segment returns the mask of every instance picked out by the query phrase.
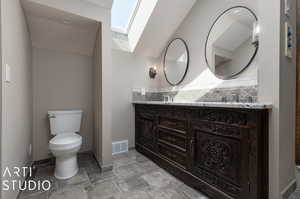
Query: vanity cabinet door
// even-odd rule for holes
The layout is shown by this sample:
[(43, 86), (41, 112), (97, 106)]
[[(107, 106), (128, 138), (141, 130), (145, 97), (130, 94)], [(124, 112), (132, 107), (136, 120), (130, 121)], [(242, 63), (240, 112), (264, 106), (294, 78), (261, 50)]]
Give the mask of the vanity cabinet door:
[(136, 117), (136, 131), (136, 144), (148, 149), (148, 150), (155, 151), (156, 145), (155, 133), (156, 125), (155, 115), (147, 112), (141, 111), (142, 112), (137, 112)]
[(248, 134), (248, 130), (245, 128), (241, 128), (228, 125), (222, 125), (210, 122), (197, 121), (199, 122), (192, 122), (191, 128), (192, 134), (192, 158), (191, 162), (192, 166), (192, 173), (203, 180), (207, 183), (221, 190), (225, 193), (223, 198), (240, 198), (247, 199), (249, 195), (248, 176), (248, 167), (249, 163), (248, 158), (249, 153)]
[(166, 128), (162, 126), (158, 126), (157, 131), (157, 144), (158, 142), (157, 150), (158, 154), (169, 161), (173, 164), (175, 164), (183, 169), (187, 169), (188, 163), (188, 151), (187, 149), (188, 145), (188, 141), (186, 136), (186, 132), (174, 129)]

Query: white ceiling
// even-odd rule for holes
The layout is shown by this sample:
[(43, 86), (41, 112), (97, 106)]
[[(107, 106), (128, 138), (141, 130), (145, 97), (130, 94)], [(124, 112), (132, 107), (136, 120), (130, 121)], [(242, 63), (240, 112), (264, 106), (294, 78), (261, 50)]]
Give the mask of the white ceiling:
[(158, 0), (158, 1), (149, 20), (137, 45), (134, 52), (141, 55), (155, 57), (159, 57), (166, 46), (168, 42), (176, 31), (177, 29), (188, 14), (193, 6), (197, 0)]
[(42, 48), (80, 54), (85, 55), (92, 56), (94, 48), (97, 30), (98, 30), (99, 24), (95, 21), (76, 15), (59, 10), (36, 3), (29, 0), (23, 0), (23, 5), (28, 23), (29, 28), (31, 36), (32, 43), (33, 47)]
[[(95, 40), (98, 27), (98, 23), (92, 20), (44, 5), (42, 5), (43, 1), (31, 0), (22, 0), (31, 35), (32, 43), (34, 47), (51, 49), (91, 56), (93, 53)], [(151, 16), (138, 42), (134, 51), (135, 53), (146, 56), (159, 57), (166, 45), (191, 9), (196, 1), (197, 0), (190, 0), (186, 1), (178, 0), (158, 0)], [(111, 6), (113, 0), (80, 0), (99, 6), (107, 7)]]
[(84, 0), (90, 3), (96, 4), (97, 5), (101, 7), (107, 8), (111, 8), (112, 6), (113, 0)]

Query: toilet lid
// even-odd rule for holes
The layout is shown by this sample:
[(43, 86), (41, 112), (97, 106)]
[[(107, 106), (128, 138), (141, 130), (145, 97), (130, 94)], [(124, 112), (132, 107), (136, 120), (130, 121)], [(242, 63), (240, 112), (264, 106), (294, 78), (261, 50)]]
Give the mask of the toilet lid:
[(57, 145), (63, 145), (74, 144), (78, 142), (81, 142), (82, 138), (81, 136), (75, 133), (67, 133), (60, 135), (56, 135), (55, 137), (50, 140), (50, 144)]

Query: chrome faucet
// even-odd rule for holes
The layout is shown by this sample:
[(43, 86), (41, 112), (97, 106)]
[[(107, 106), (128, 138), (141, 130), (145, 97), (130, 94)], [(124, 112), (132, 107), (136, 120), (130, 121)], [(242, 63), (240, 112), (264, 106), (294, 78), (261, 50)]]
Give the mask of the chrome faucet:
[(171, 95), (170, 98), (171, 102), (174, 102), (174, 96)]
[(174, 101), (174, 97), (171, 95), (164, 95), (163, 97), (163, 101), (166, 102), (173, 102)]
[(227, 102), (227, 97), (225, 96), (223, 96), (221, 100), (223, 102)]
[(254, 100), (252, 96), (248, 96), (247, 100), (248, 98), (248, 103), (253, 103)]
[(234, 93), (233, 96), (233, 101), (236, 102), (240, 102), (240, 97), (239, 93)]
[(165, 102), (169, 102), (170, 100), (170, 96), (166, 95), (163, 96), (163, 101)]

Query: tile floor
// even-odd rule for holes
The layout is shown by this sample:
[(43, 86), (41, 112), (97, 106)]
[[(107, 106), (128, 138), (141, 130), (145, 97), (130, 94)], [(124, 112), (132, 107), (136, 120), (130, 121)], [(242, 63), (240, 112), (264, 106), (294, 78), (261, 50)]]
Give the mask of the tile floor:
[(50, 190), (45, 192), (39, 191), (23, 191), (20, 195), (19, 199), (209, 199), (197, 191), (187, 186), (180, 181), (176, 179), (144, 156), (133, 150), (128, 153), (120, 155), (114, 156), (113, 170), (111, 171), (101, 173), (94, 159), (91, 154), (80, 154), (78, 159), (80, 167), (80, 171), (75, 177), (63, 181), (55, 179), (53, 176), (54, 167), (50, 165), (45, 165), (39, 166), (33, 180), (40, 180), (47, 179), (52, 182), (52, 186)]
[(289, 199), (300, 199), (300, 167), (298, 168), (296, 168), (296, 175), (298, 187), (296, 191), (294, 193)]

